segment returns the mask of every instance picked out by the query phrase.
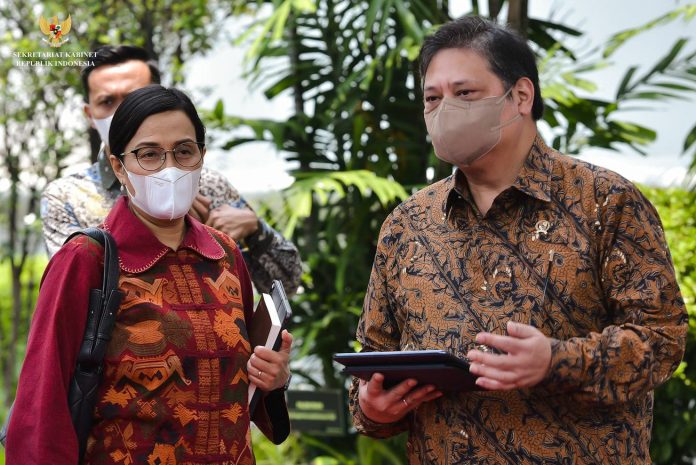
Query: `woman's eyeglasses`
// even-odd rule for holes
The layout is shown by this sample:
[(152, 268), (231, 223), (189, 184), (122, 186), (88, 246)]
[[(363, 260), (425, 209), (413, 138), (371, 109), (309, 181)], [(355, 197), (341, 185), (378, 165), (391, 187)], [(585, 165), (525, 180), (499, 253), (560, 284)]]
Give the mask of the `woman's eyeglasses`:
[(205, 144), (201, 142), (186, 142), (178, 145), (173, 150), (167, 150), (161, 147), (141, 147), (131, 151), (120, 155), (124, 157), (128, 154), (133, 154), (141, 168), (148, 171), (158, 171), (166, 164), (166, 153), (171, 152), (175, 160), (180, 166), (188, 168), (194, 167), (198, 165), (202, 158), (202, 150)]

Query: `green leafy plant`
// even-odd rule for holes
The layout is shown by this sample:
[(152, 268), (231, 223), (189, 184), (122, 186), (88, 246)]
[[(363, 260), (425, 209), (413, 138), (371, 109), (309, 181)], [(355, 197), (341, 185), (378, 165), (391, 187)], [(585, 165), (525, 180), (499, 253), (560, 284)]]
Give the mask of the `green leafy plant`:
[[(232, 14), (232, 0), (164, 0), (88, 1), (67, 3), (52, 1), (10, 1), (0, 3), (0, 50), (4, 51), (0, 65), (0, 179), (9, 181), (0, 204), (0, 220), (8, 232), (0, 237), (0, 260), (9, 264), (13, 306), (3, 309), (2, 318), (8, 324), (0, 334), (0, 370), (2, 377), (3, 404), (9, 405), (14, 395), (15, 378), (23, 356), (22, 348), (27, 336), (34, 301), (26, 299), (22, 290), (25, 271), (30, 266), (30, 256), (42, 249), (39, 216), (40, 193), (47, 183), (60, 176), (69, 163), (75, 163), (74, 153), (83, 153), (88, 141), (86, 120), (82, 128), (66, 116), (83, 105), (79, 70), (89, 57), (63, 61), (80, 62), (71, 65), (31, 66), (21, 64), (23, 52), (46, 52), (85, 53), (98, 45), (127, 43), (144, 46), (160, 64), (166, 82), (182, 83), (185, 61), (210, 49), (224, 34), (223, 22)], [(39, 15), (47, 16), (72, 17), (72, 27), (67, 42), (59, 49), (50, 49), (44, 46), (38, 25)], [(36, 269), (32, 280), (37, 281), (42, 269)], [(97, 146), (101, 143), (96, 136), (91, 139)]]
[[(274, 210), (276, 223), (294, 237), (307, 266), (303, 292), (297, 296), (294, 330), (301, 348), (298, 355), (310, 357), (322, 369), (300, 371), (305, 382), (317, 386), (340, 386), (344, 382), (331, 363), (331, 355), (351, 348), (381, 222), (402, 195), (451, 173), (451, 167), (434, 158), (422, 118), (422, 95), (415, 61), (421, 42), (433, 27), (450, 19), (447, 2), (431, 0), (381, 0), (344, 2), (332, 0), (237, 0), (238, 10), (255, 16), (254, 25), (239, 38), (238, 43), (249, 45), (248, 77), (272, 99), (284, 93), (293, 96), (294, 112), (286, 121), (252, 120), (226, 114), (221, 102), (206, 118), (211, 126), (228, 130), (243, 127), (251, 129), (252, 137), (229, 139), (223, 146), (228, 148), (251, 141), (268, 141), (299, 167), (292, 172), (297, 181), (285, 193), (285, 206)], [(642, 103), (694, 96), (694, 55), (686, 41), (679, 40), (651, 66), (628, 69), (613, 98), (601, 99), (592, 95), (598, 88), (587, 76), (587, 72), (611, 65), (612, 54), (630, 37), (680, 18), (688, 21), (693, 16), (689, 6), (656, 22), (617, 34), (611, 41), (581, 58), (565, 44), (566, 39), (583, 33), (564, 24), (527, 17), (523, 1), (488, 1), (491, 16), (497, 17), (506, 3), (512, 22), (528, 37), (540, 60), (543, 95), (548, 110), (541, 125), (551, 130), (553, 146), (569, 154), (590, 146), (617, 150), (628, 147), (642, 154), (657, 135), (653, 130), (626, 119), (622, 112)], [(349, 439), (342, 446), (335, 441), (324, 463), (343, 463), (352, 459), (346, 451), (358, 449)], [(376, 185), (365, 188), (346, 177), (365, 172), (375, 173), (363, 182)], [(379, 198), (377, 184), (387, 185), (393, 194)], [(682, 389), (671, 399), (688, 402)], [(472, 1), (472, 13), (478, 12), (479, 1)], [(678, 457), (676, 450), (663, 456)], [(679, 438), (665, 436), (665, 443)]]
[(325, 441), (309, 435), (302, 435), (294, 433), (282, 444), (278, 446), (274, 445), (258, 431), (254, 429), (252, 437), (255, 458), (258, 465), (400, 465), (406, 465), (405, 448), (405, 435), (400, 436), (386, 440), (378, 440), (362, 436), (357, 436), (355, 442), (355, 448), (344, 452), (332, 447)]
[(642, 190), (655, 206), (659, 212), (670, 248), (681, 291), (689, 314), (689, 326), (686, 351), (683, 361), (671, 379), (655, 393), (654, 425), (651, 446), (651, 455), (656, 464), (661, 465), (684, 463), (691, 463), (696, 456), (696, 444), (693, 439), (696, 435), (696, 193), (677, 188), (661, 189), (643, 187)]

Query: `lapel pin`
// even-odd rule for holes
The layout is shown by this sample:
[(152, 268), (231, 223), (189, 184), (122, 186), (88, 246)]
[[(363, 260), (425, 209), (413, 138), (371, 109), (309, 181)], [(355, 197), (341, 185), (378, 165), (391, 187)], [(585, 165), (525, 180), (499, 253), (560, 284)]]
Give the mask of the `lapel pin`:
[(547, 235), (551, 225), (548, 220), (541, 220), (536, 223), (534, 232), (532, 236), (532, 242), (538, 239), (540, 235), (548, 236)]

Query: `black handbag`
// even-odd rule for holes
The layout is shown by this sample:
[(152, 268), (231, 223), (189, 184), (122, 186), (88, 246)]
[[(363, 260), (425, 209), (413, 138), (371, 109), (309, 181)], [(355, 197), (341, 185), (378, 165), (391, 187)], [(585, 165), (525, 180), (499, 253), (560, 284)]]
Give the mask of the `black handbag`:
[[(69, 388), (68, 403), (79, 446), (79, 460), (82, 460), (91, 428), (98, 390), (103, 375), (103, 360), (114, 326), (117, 312), (124, 293), (118, 290), (119, 267), (117, 246), (110, 234), (99, 228), (88, 228), (71, 234), (66, 240), (65, 244), (77, 235), (84, 234), (104, 245), (104, 271), (101, 289), (91, 289), (89, 297), (89, 305), (86, 326), (81, 346), (77, 357), (76, 366)], [(7, 429), (12, 411), (11, 409), (0, 433), (0, 442), (5, 445)]]

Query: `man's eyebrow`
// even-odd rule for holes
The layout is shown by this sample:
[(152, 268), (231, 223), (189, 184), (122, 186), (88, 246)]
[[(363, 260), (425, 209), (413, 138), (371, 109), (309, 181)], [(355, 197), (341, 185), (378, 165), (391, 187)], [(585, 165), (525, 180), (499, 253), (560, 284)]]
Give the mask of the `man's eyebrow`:
[(113, 98), (114, 96), (114, 94), (110, 93), (102, 93), (104, 94), (99, 94), (94, 98), (98, 101), (101, 101), (107, 98)]
[(461, 79), (456, 81), (455, 81), (451, 84), (454, 85), (454, 86), (468, 84), (474, 84), (478, 82), (477, 80), (471, 79)]
[[(467, 84), (473, 84), (477, 82), (477, 81), (469, 79), (461, 79), (451, 83), (452, 86), (457, 86)], [(424, 88), (424, 91), (430, 91), (435, 90), (436, 87), (431, 85)]]

